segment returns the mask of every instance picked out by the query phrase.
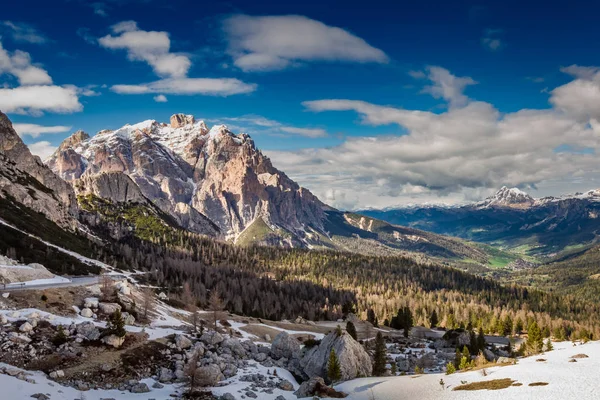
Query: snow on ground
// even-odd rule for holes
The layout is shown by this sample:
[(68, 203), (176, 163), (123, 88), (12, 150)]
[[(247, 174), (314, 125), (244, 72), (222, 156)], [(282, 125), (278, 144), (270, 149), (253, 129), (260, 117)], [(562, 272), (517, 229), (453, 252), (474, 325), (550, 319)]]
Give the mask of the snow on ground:
[(249, 367), (238, 370), (237, 375), (222, 382), (220, 382), (220, 386), (208, 388), (214, 395), (221, 396), (227, 393), (234, 395), (236, 399), (244, 395), (252, 383), (248, 382), (240, 381), (240, 378), (245, 375), (256, 374), (258, 373), (265, 376), (273, 376), (268, 374), (276, 370), (278, 377), (289, 381), (294, 387), (294, 391), (285, 391), (275, 388), (272, 394), (265, 393), (260, 391), (256, 393), (259, 400), (274, 400), (278, 396), (282, 396), (287, 400), (298, 400), (293, 392), (299, 388), (299, 384), (290, 372), (284, 369), (276, 367), (268, 368), (261, 365), (255, 362), (251, 361)]
[[(73, 323), (77, 324), (88, 321), (92, 322), (97, 326), (102, 328), (106, 327), (106, 322), (94, 320), (93, 318), (86, 318), (81, 316), (67, 317), (60, 316), (33, 308), (27, 308), (29, 309), (7, 310), (0, 310), (0, 314), (4, 314), (9, 322), (12, 322), (31, 318), (32, 314), (38, 314), (38, 318), (46, 320), (55, 326), (60, 325), (67, 326)], [(182, 333), (182, 330), (172, 327), (143, 327), (127, 325), (124, 328), (129, 332), (137, 333), (144, 332), (149, 335), (149, 340), (154, 340), (174, 334)], [(176, 326), (182, 325), (181, 321), (177, 320)]]
[(312, 335), (315, 339), (316, 340), (320, 340), (324, 338), (326, 334), (316, 332), (308, 331), (302, 331), (296, 330), (286, 329), (271, 325), (264, 324), (260, 323), (262, 324), (253, 324), (251, 325), (257, 326), (261, 326), (269, 328), (280, 331), (281, 332), (286, 332), (289, 334), (297, 334)]
[(43, 243), (75, 258), (89, 265), (95, 265), (99, 267), (105, 269), (112, 270), (114, 269), (110, 266), (97, 260), (91, 259), (74, 252), (55, 245), (51, 243), (45, 241), (38, 237), (21, 230), (10, 224), (0, 219), (0, 223), (11, 228), (31, 237)]
[(22, 282), (17, 282), (4, 285), (2, 286), (6, 289), (10, 289), (15, 287), (32, 286), (46, 285), (57, 284), (68, 283), (72, 281), (70, 279), (58, 276), (53, 277), (55, 278), (42, 279), (38, 279)]
[[(111, 398), (116, 399), (123, 400), (157, 398), (164, 399), (170, 398), (170, 394), (180, 391), (173, 385), (166, 385), (161, 389), (155, 389), (151, 387), (155, 381), (151, 379), (146, 379), (139, 381), (147, 384), (151, 391), (147, 393), (136, 394), (117, 390), (92, 390), (81, 392), (71, 387), (62, 386), (57, 383), (50, 380), (41, 372), (34, 372), (26, 371), (36, 383), (29, 383), (10, 376), (0, 374), (0, 386), (2, 394), (0, 397), (8, 400), (29, 399), (32, 394), (42, 393), (48, 395), (53, 400), (67, 400), (80, 399), (83, 392), (86, 400), (98, 400)], [(0, 363), (0, 367), (6, 367), (10, 369), (21, 370), (7, 364)]]
[[(555, 350), (541, 355), (521, 359), (514, 365), (486, 369), (488, 375), (484, 377), (481, 371), (474, 371), (449, 375), (441, 374), (432, 374), (377, 378), (365, 378), (348, 381), (336, 386), (337, 389), (349, 394), (348, 399), (365, 400), (375, 399), (380, 400), (402, 400), (406, 399), (433, 400), (459, 399), (464, 400), (516, 400), (529, 399), (533, 400), (564, 399), (590, 400), (599, 398), (598, 372), (600, 368), (600, 342), (591, 342), (575, 346), (570, 342), (554, 343)], [(509, 378), (523, 384), (521, 386), (492, 391), (487, 390), (467, 391), (452, 391), (463, 381), (470, 382)], [(570, 357), (582, 353), (586, 354), (590, 358), (580, 358), (574, 363), (569, 362)], [(547, 382), (548, 386), (527, 386), (534, 382)], [(444, 387), (440, 383), (441, 378), (444, 382)], [(547, 360), (539, 363), (537, 359)]]

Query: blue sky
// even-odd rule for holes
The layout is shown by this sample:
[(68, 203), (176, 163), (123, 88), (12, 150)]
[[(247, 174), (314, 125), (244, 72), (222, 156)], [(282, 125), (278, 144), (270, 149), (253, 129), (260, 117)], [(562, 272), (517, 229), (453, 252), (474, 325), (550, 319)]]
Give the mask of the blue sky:
[[(77, 128), (91, 133), (149, 119), (165, 121), (175, 112), (190, 113), (211, 123), (224, 122), (236, 130), (246, 130), (281, 169), (330, 202), (343, 208), (382, 207), (424, 201), (458, 202), (483, 197), (502, 184), (515, 185), (543, 195), (595, 187), (597, 171), (590, 159), (595, 155), (595, 65), (600, 65), (595, 45), (600, 39), (596, 21), (600, 6), (585, 2), (556, 5), (546, 2), (408, 2), (374, 1), (352, 7), (347, 1), (261, 2), (217, 2), (112, 0), (95, 2), (73, 0), (52, 2), (22, 1), (3, 7), (1, 19), (0, 106), (22, 131), (22, 137), (35, 151), (45, 155)], [(514, 146), (524, 151), (490, 154), (482, 161), (479, 139), (499, 149)], [(440, 133), (433, 125), (458, 118), (457, 130)], [(439, 152), (421, 160), (406, 156), (401, 149), (411, 148), (415, 155), (436, 148)], [(483, 129), (466, 135), (462, 130), (481, 116)], [(417, 112), (428, 113), (427, 121), (413, 122)], [(543, 124), (563, 130), (547, 134)], [(398, 115), (397, 110), (412, 112), (411, 117)], [(518, 119), (517, 129), (504, 120)], [(523, 119), (524, 110), (538, 110)], [(337, 99), (356, 103), (325, 103)], [(538, 150), (529, 145), (548, 142)]]

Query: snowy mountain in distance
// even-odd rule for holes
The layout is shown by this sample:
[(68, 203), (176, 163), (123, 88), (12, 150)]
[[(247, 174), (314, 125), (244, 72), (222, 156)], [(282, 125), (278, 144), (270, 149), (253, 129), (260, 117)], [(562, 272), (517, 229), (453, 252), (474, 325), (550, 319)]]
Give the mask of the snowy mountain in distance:
[(406, 207), (382, 210), (364, 210), (359, 213), (391, 223), (458, 237), (508, 248), (520, 248), (531, 254), (552, 255), (574, 246), (590, 246), (596, 243), (600, 238), (597, 232), (597, 219), (600, 214), (600, 190), (596, 190), (557, 197), (547, 197), (536, 199), (518, 188), (503, 187), (493, 195), (482, 201), (453, 207), (439, 206)]
[(525, 192), (517, 188), (509, 188), (504, 186), (493, 195), (489, 197), (482, 202), (476, 204), (483, 207), (498, 207), (521, 208), (526, 208), (532, 206), (535, 202), (534, 198)]

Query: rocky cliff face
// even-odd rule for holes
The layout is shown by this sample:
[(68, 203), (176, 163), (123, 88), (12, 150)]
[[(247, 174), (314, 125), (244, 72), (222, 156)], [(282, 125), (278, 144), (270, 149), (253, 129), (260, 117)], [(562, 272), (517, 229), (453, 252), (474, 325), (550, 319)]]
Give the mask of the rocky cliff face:
[[(282, 229), (302, 238), (306, 231), (322, 231), (325, 217), (322, 203), (307, 190), (300, 187), (283, 173), (274, 168), (269, 159), (256, 149), (251, 138), (244, 134), (234, 134), (222, 125), (208, 129), (203, 121), (196, 121), (192, 115), (175, 114), (168, 125), (151, 120), (112, 131), (102, 131), (90, 138), (81, 131), (66, 140), (48, 161), (48, 165), (63, 178), (74, 183), (78, 180), (88, 181), (92, 177), (105, 173), (119, 172), (129, 177), (139, 188), (143, 195), (164, 211), (175, 217), (186, 228), (197, 231), (201, 230), (207, 218), (216, 224), (225, 237), (233, 239), (260, 217), (273, 229)], [(105, 192), (105, 196), (112, 198), (113, 193)]]
[(62, 226), (71, 228), (75, 227), (78, 210), (75, 195), (72, 187), (48, 168), (38, 157), (33, 155), (14, 130), (10, 121), (6, 115), (0, 112), (0, 196), (10, 195), (21, 203), (35, 210), (44, 214), (50, 219)]

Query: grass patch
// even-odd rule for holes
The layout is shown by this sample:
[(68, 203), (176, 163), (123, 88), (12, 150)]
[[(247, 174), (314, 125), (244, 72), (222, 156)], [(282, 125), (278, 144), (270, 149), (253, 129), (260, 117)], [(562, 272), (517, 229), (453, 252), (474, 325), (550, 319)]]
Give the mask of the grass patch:
[(499, 390), (507, 388), (513, 385), (515, 381), (509, 378), (502, 379), (498, 379), (486, 381), (476, 382), (460, 385), (452, 389), (455, 391), (465, 390), (464, 391), (489, 390)]
[(546, 386), (550, 383), (546, 382), (534, 382), (532, 383), (531, 383), (527, 386)]

